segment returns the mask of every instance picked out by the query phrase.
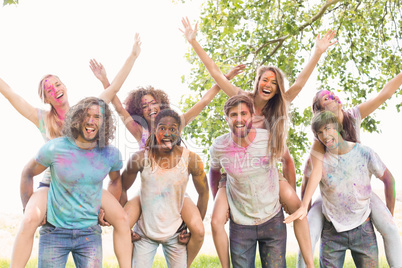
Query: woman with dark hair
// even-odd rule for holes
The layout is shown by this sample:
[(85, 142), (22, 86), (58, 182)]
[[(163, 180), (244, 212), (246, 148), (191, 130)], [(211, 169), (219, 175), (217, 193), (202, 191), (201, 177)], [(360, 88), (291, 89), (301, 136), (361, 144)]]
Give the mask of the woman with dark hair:
[[(295, 211), (300, 207), (300, 202), (295, 191), (295, 167), (286, 146), (286, 138), (288, 129), (287, 125), (288, 121), (288, 106), (299, 93), (307, 81), (313, 71), (321, 56), (326, 50), (330, 46), (336, 43), (331, 41), (335, 35), (335, 31), (328, 31), (326, 35), (321, 39), (317, 35), (315, 51), (311, 59), (297, 78), (295, 83), (286, 91), (284, 85), (284, 77), (282, 73), (278, 68), (274, 67), (261, 66), (257, 71), (254, 86), (254, 92), (248, 93), (238, 88), (229, 82), (224, 80), (220, 69), (208, 55), (196, 40), (197, 26), (193, 29), (187, 17), (182, 19), (184, 30), (181, 30), (184, 34), (187, 40), (193, 48), (214, 80), (229, 97), (239, 94), (247, 94), (251, 96), (254, 102), (254, 112), (253, 125), (257, 128), (266, 128), (269, 132), (269, 145), (271, 158), (273, 161), (280, 160), (283, 164), (283, 172), (286, 180), (280, 180), (280, 197), (281, 201), (291, 213)], [(223, 267), (229, 267), (228, 239), (224, 227), (227, 218), (228, 204), (225, 189), (218, 188), (219, 181), (210, 182), (210, 184), (213, 194), (217, 193), (214, 207), (214, 211), (211, 222), (215, 245), (218, 253), (219, 258)], [(295, 222), (295, 234), (303, 253), (304, 257), (312, 260), (312, 255), (311, 250), (303, 243), (308, 237), (308, 222), (306, 220)]]
[[(368, 116), (373, 112), (395, 93), (402, 83), (402, 72), (389, 81), (377, 95), (367, 101), (347, 110), (343, 110), (341, 100), (331, 92), (327, 90), (322, 90), (318, 91), (313, 99), (312, 108), (314, 114), (324, 111), (330, 111), (336, 115), (344, 130), (344, 139), (351, 142), (360, 143), (360, 130), (361, 120)], [(315, 138), (311, 151), (310, 157), (306, 163), (302, 185), (302, 207), (297, 211), (284, 220), (287, 222), (307, 216), (310, 227), (310, 233), (313, 250), (320, 236), (324, 221), (322, 211), (322, 200), (320, 196), (309, 209), (311, 199), (322, 173), (322, 163), (321, 159), (325, 152), (325, 146)], [(385, 174), (387, 181), (385, 189), (386, 207), (377, 195), (373, 193), (370, 201), (372, 221), (377, 230), (382, 234), (387, 260), (390, 267), (402, 267), (402, 256), (398, 253), (402, 251), (402, 244), (399, 235), (398, 228), (392, 217), (394, 211), (395, 199), (395, 180), (387, 168)], [(304, 267), (304, 263), (299, 256), (298, 267)]]
[[(140, 149), (145, 149), (147, 139), (155, 128), (155, 119), (162, 110), (166, 109), (170, 109), (170, 103), (167, 94), (163, 91), (149, 86), (131, 91), (124, 102), (125, 108), (116, 95), (112, 101), (113, 105), (127, 128), (137, 141)], [(192, 202), (190, 197), (184, 198), (183, 208), (181, 215), (191, 234), (189, 241), (185, 229), (180, 233), (179, 240), (183, 243), (187, 243), (187, 263), (189, 267), (197, 255), (202, 245), (204, 237), (204, 226), (196, 205)], [(194, 106), (180, 116), (180, 131), (196, 117), (211, 101), (218, 93), (220, 88), (215, 84)], [(125, 210), (128, 214), (130, 226), (134, 226), (139, 218), (141, 213), (140, 197), (136, 196), (127, 201), (127, 190), (131, 187), (132, 183), (123, 184), (123, 190), (121, 199), (121, 203), (125, 205)], [(91, 60), (90, 65), (91, 69), (96, 77), (100, 80), (105, 88), (109, 87), (109, 83), (104, 66), (95, 60)], [(231, 70), (225, 77), (230, 80), (238, 74), (244, 69), (245, 65), (238, 65)], [(139, 234), (133, 233), (133, 241), (140, 240)]]
[[(0, 93), (6, 97), (14, 108), (23, 116), (36, 125), (44, 138), (45, 142), (58, 137), (62, 136), (62, 130), (64, 123), (65, 116), (70, 108), (66, 87), (56, 75), (46, 75), (39, 83), (38, 93), (43, 102), (50, 104), (51, 110), (47, 111), (36, 108), (31, 105), (19, 95), (6, 83), (0, 78)], [(46, 204), (51, 177), (50, 170), (46, 171), (38, 189), (31, 196), (24, 211), (24, 217), (14, 243), (11, 261), (12, 267), (24, 267), (28, 261), (32, 250), (34, 234), (38, 226), (45, 223)], [(140, 39), (138, 34), (136, 34), (132, 51), (122, 68), (108, 88), (99, 95), (106, 103), (109, 103), (113, 97), (120, 89), (132, 68), (132, 67), (140, 52)], [(116, 217), (110, 217), (110, 222), (114, 227), (115, 236), (114, 241), (115, 252), (121, 265), (127, 262), (127, 247), (129, 245), (121, 232), (121, 226), (124, 226), (126, 220), (123, 215), (116, 215)], [(106, 203), (114, 197), (105, 190), (102, 200)], [(110, 213), (114, 213), (113, 209)]]

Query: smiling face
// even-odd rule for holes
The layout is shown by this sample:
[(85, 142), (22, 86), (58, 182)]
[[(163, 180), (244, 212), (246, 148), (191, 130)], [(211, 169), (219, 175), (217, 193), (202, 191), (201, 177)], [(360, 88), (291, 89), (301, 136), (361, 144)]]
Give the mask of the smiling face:
[(45, 102), (50, 104), (53, 106), (59, 106), (62, 104), (67, 102), (67, 90), (65, 86), (57, 77), (51, 76), (44, 81), (43, 88), (44, 92)]
[(151, 95), (143, 95), (141, 99), (141, 104), (143, 115), (147, 122), (149, 123), (154, 120), (157, 115), (160, 111), (160, 108), (159, 103), (156, 102), (155, 98)]
[(326, 90), (322, 90), (324, 91), (321, 91), (319, 97), (320, 107), (324, 110), (330, 111), (336, 114), (342, 109), (342, 104), (338, 97), (333, 94), (335, 93)]
[(77, 138), (78, 141), (82, 143), (92, 143), (98, 140), (99, 136), (99, 130), (101, 127), (103, 123), (102, 108), (98, 105), (93, 105), (88, 108), (87, 113), (81, 125), (80, 133)]
[(171, 152), (174, 148), (175, 144), (176, 145), (179, 138), (179, 122), (174, 118), (170, 116), (166, 116), (162, 118), (161, 118), (159, 122), (156, 127), (155, 134), (157, 143), (159, 150), (166, 152)]
[(326, 148), (331, 151), (336, 149), (339, 147), (340, 135), (338, 131), (337, 132), (337, 127), (335, 123), (331, 123), (321, 126), (316, 133), (317, 137)]
[(263, 73), (258, 83), (258, 94), (261, 98), (262, 100), (267, 101), (274, 97), (275, 93), (276, 95), (278, 91), (278, 86), (276, 76), (274, 72), (269, 70)]
[(229, 127), (231, 131), (236, 137), (243, 138), (247, 136), (250, 131), (252, 127), (252, 114), (249, 109), (247, 105), (245, 103), (241, 102), (236, 106), (230, 109), (226, 117), (225, 118), (229, 125)]

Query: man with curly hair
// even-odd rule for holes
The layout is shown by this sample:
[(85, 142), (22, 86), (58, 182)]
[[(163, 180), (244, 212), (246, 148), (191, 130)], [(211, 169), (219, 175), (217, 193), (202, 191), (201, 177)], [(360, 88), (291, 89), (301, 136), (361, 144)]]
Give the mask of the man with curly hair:
[[(100, 99), (92, 97), (84, 99), (70, 109), (67, 113), (63, 132), (65, 136), (51, 140), (41, 148), (35, 158), (30, 161), (24, 169), (21, 180), (21, 196), (23, 200), (28, 200), (27, 196), (32, 195), (32, 185), (33, 177), (43, 172), (46, 168), (50, 167), (52, 178), (48, 195), (47, 210), (47, 223), (40, 229), (39, 254), (39, 267), (64, 267), (69, 253), (71, 252), (77, 267), (102, 267), (102, 252), (101, 229), (98, 223), (98, 213), (101, 206), (103, 180), (108, 174), (111, 181), (108, 189), (116, 198), (116, 203), (121, 194), (121, 186), (120, 171), (122, 164), (120, 153), (117, 148), (108, 144), (113, 137), (115, 128), (109, 107)], [(130, 233), (129, 226), (127, 221), (127, 233)]]

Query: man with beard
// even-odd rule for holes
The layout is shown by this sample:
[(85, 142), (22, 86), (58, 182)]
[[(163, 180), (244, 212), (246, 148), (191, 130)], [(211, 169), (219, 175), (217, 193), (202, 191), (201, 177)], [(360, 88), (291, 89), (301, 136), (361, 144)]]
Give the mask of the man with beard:
[[(279, 198), (279, 179), (275, 161), (270, 158), (268, 144), (268, 131), (264, 129), (256, 129), (252, 127), (253, 103), (251, 99), (244, 95), (237, 95), (228, 99), (224, 106), (225, 117), (231, 131), (215, 139), (210, 149), (211, 158), (210, 181), (219, 181), (222, 167), (227, 174), (226, 189), (228, 202), (230, 210), (230, 250), (233, 267), (254, 267), (257, 241), (259, 244), (260, 256), (263, 267), (286, 267), (285, 255), (286, 251), (286, 227), (283, 222), (284, 218)], [(220, 184), (224, 183), (223, 179)]]
[(155, 118), (155, 129), (149, 137), (145, 145), (145, 149), (134, 154), (130, 159), (122, 175), (123, 189), (128, 189), (136, 179), (137, 173), (141, 172), (141, 187), (140, 196), (142, 213), (134, 231), (141, 236), (141, 240), (134, 242), (133, 261), (133, 267), (151, 267), (159, 244), (162, 244), (168, 267), (187, 267), (187, 257), (186, 246), (178, 242), (178, 230), (182, 223), (181, 212), (190, 173), (193, 179), (194, 185), (199, 195), (197, 205), (199, 212), (193, 217), (199, 217), (203, 219), (206, 213), (209, 194), (206, 176), (200, 157), (196, 154), (180, 146), (180, 118), (177, 113), (169, 109), (164, 109)]
[[(121, 156), (117, 148), (109, 145), (115, 130), (110, 110), (103, 100), (92, 97), (84, 99), (74, 106), (70, 108), (66, 116), (63, 132), (65, 136), (48, 141), (39, 151), (36, 157), (25, 166), (21, 180), (21, 196), (24, 208), (32, 192), (33, 177), (50, 167), (52, 179), (48, 195), (47, 210), (47, 223), (40, 229), (39, 254), (39, 267), (64, 267), (71, 251), (76, 267), (102, 267), (102, 252), (101, 229), (98, 223), (98, 213), (101, 206), (103, 183), (104, 178), (108, 175), (111, 181), (108, 190), (116, 197), (115, 204), (102, 204), (108, 207), (113, 205), (119, 211), (107, 209), (112, 212), (111, 218), (119, 214), (124, 215), (123, 209), (118, 203), (121, 193), (121, 187), (120, 170), (122, 166)], [(131, 236), (127, 219), (127, 236)]]

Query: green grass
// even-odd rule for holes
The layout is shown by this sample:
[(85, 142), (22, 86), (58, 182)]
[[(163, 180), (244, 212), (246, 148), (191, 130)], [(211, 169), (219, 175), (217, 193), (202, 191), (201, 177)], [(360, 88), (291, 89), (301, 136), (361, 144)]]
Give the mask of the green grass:
[[(211, 268), (220, 268), (219, 260), (217, 256), (199, 255), (193, 263), (191, 267), (198, 268), (202, 268), (206, 267)], [(152, 268), (167, 267), (163, 256), (156, 255)], [(118, 268), (116, 259), (112, 258), (110, 259), (104, 259), (103, 263), (103, 267), (108, 268)], [(296, 254), (292, 254), (287, 256), (287, 267), (291, 268), (296, 267)], [(349, 268), (355, 267), (352, 259), (349, 255), (346, 259), (344, 267)], [(0, 268), (6, 268), (10, 267), (10, 261), (8, 260), (0, 259)], [(38, 264), (37, 263), (37, 259), (31, 259), (26, 267), (27, 268), (36, 268)], [(388, 268), (385, 258), (380, 258), (380, 268)], [(66, 266), (68, 268), (74, 268), (75, 266), (71, 257), (71, 255)], [(256, 267), (261, 267), (259, 256), (257, 256), (256, 261)], [(315, 266), (319, 268), (319, 263), (317, 258), (315, 258)]]

